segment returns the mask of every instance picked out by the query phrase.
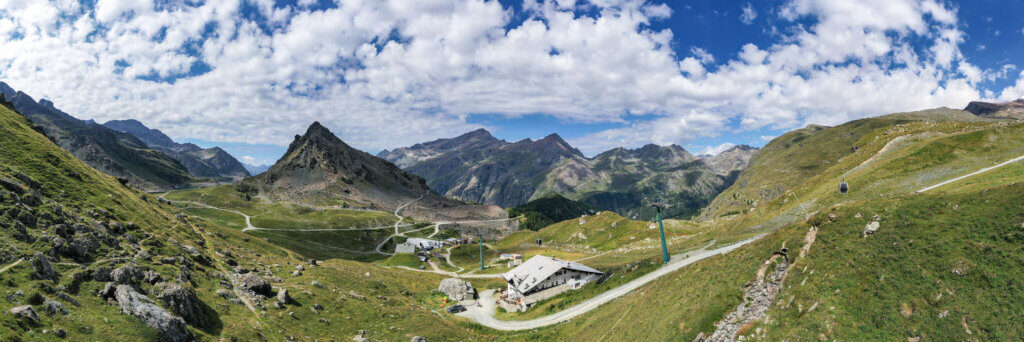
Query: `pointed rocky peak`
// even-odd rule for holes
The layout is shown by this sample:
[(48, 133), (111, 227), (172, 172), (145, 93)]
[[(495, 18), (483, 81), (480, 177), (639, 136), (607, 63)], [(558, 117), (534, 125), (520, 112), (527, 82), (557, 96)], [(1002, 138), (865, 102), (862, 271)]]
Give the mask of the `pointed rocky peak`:
[(536, 147), (547, 150), (558, 150), (582, 157), (584, 156), (579, 150), (572, 146), (556, 133), (552, 133), (542, 139), (538, 140), (534, 143)]
[(307, 145), (315, 149), (331, 149), (337, 147), (348, 149), (352, 149), (343, 142), (328, 129), (317, 121), (314, 121), (307, 129), (304, 135), (296, 135), (294, 140), (289, 147), (285, 155), (288, 156), (300, 148)]
[(488, 130), (483, 128), (480, 128), (464, 134), (456, 138), (493, 138), (493, 136)]

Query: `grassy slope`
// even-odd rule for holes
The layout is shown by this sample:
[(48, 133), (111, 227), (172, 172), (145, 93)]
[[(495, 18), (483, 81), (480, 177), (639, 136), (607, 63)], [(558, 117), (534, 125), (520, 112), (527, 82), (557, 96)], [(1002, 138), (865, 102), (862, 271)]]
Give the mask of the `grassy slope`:
[[(841, 159), (865, 159), (883, 146), (868, 146), (877, 141), (887, 142), (893, 137), (885, 137), (883, 133), (895, 125), (921, 123), (923, 119), (940, 126), (984, 126), (992, 121), (980, 120), (966, 112), (944, 109), (936, 109), (917, 112), (901, 113), (852, 121), (835, 127), (811, 126), (789, 132), (771, 141), (752, 159), (749, 167), (741, 173), (736, 182), (717, 197), (706, 209), (705, 219), (741, 213), (778, 197), (830, 169), (841, 174), (842, 170), (836, 167)], [(854, 164), (847, 167), (853, 168)]]
[[(1024, 170), (1020, 163), (938, 191), (957, 192), (951, 195), (908, 195), (917, 184), (928, 184), (990, 165), (993, 159), (1003, 160), (1024, 154), (1023, 125), (952, 122), (934, 123), (908, 122), (875, 128), (857, 141), (863, 149), (840, 160), (796, 189), (808, 213), (819, 212), (807, 222), (801, 213), (778, 223), (781, 227), (763, 239), (726, 256), (711, 258), (661, 279), (573, 321), (536, 332), (516, 334), (514, 339), (548, 339), (566, 335), (581, 339), (617, 339), (690, 340), (700, 331), (711, 332), (714, 323), (741, 301), (742, 287), (752, 279), (756, 266), (784, 243), (793, 251), (799, 244), (810, 222), (822, 222), (830, 206), (838, 205), (839, 222), (823, 225), (818, 243), (803, 265), (810, 265), (805, 274), (800, 267), (791, 274), (786, 286), (794, 288), (815, 269), (803, 291), (786, 289), (780, 298), (796, 297), (793, 304), (783, 309), (773, 308), (772, 319), (767, 340), (818, 338), (818, 331), (833, 327), (828, 339), (900, 339), (915, 336), (964, 339), (963, 315), (974, 334), (982, 339), (1002, 339), (1019, 334), (1013, 322), (1019, 321), (1021, 275), (1011, 270), (1021, 267), (1020, 235), (1024, 232), (1022, 211)], [(779, 197), (748, 214), (710, 221), (724, 231), (775, 229), (763, 224), (798, 209), (797, 201)], [(852, 168), (870, 158), (894, 137), (923, 132), (949, 132), (953, 134), (927, 135), (881, 154), (849, 177), (855, 191), (839, 197), (833, 188), (842, 167)], [(883, 230), (890, 226), (890, 232), (863, 239), (859, 236), (867, 218), (876, 213), (883, 217)], [(932, 303), (940, 285), (954, 282), (944, 296), (951, 306), (942, 308)], [(954, 276), (950, 270), (961, 263), (971, 272), (965, 277)], [(914, 310), (909, 319), (898, 315), (904, 304)], [(951, 310), (945, 322), (936, 323), (940, 310)], [(805, 310), (820, 300), (812, 318)], [(853, 220), (855, 212), (863, 213), (861, 219)]]
[[(380, 255), (373, 253), (374, 247), (394, 231), (387, 227), (397, 220), (393, 214), (384, 212), (337, 209), (315, 209), (298, 205), (289, 205), (278, 203), (266, 203), (237, 190), (238, 185), (224, 185), (216, 187), (169, 192), (165, 197), (169, 200), (198, 202), (219, 208), (234, 210), (251, 215), (252, 225), (263, 228), (288, 229), (284, 231), (256, 231), (251, 234), (270, 240), (274, 244), (288, 248), (305, 257), (322, 259), (335, 258), (343, 258), (352, 260), (371, 261), (381, 259)], [(223, 211), (206, 209), (189, 211), (194, 214), (214, 222), (232, 227), (244, 226), (244, 219), (235, 214)], [(303, 232), (297, 230), (315, 229), (361, 228), (386, 227), (381, 229), (356, 231), (331, 231)], [(193, 206), (186, 203), (177, 203), (183, 206)]]
[[(386, 270), (361, 263), (341, 260), (326, 261), (321, 267), (308, 268), (303, 276), (295, 278), (286, 275), (299, 260), (287, 251), (232, 229), (202, 222), (181, 221), (174, 218), (179, 211), (172, 206), (157, 204), (153, 197), (122, 186), (115, 180), (90, 168), (30, 129), (25, 118), (0, 107), (0, 146), (19, 146), (0, 149), (0, 175), (10, 180), (17, 171), (40, 181), (39, 196), (62, 204), (65, 211), (86, 217), (85, 212), (92, 206), (108, 210), (118, 222), (135, 222), (140, 228), (127, 234), (135, 237), (152, 257), (133, 260), (139, 267), (159, 272), (166, 279), (175, 279), (178, 267), (154, 262), (165, 256), (184, 254), (168, 242), (171, 238), (189, 245), (202, 238), (206, 243), (200, 250), (214, 262), (207, 264), (195, 261), (191, 271), (196, 294), (209, 309), (213, 324), (206, 330), (191, 329), (201, 340), (283, 340), (289, 336), (323, 339), (353, 336), (359, 328), (369, 330), (370, 339), (406, 340), (415, 335), (426, 336), (429, 340), (482, 338), (489, 339), (493, 337), (440, 318), (418, 298), (428, 296), (442, 276)], [(119, 313), (115, 306), (110, 306), (94, 295), (103, 283), (84, 282), (78, 291), (67, 290), (82, 306), (65, 303), (71, 315), (46, 316), (41, 306), (37, 306), (41, 321), (38, 325), (31, 325), (6, 313), (18, 303), (5, 300), (0, 302), (0, 336), (15, 340), (58, 340), (55, 336), (41, 332), (62, 327), (69, 332), (68, 340), (154, 340), (155, 332), (136, 319)], [(252, 269), (262, 267), (285, 280), (273, 286), (288, 288), (298, 303), (284, 310), (260, 309), (254, 314), (240, 304), (233, 304), (213, 293), (221, 286), (216, 275), (227, 270), (221, 254), (231, 253), (241, 266)], [(6, 294), (21, 290), (27, 294), (40, 292), (47, 298), (60, 300), (45, 290), (44, 284), (68, 286), (73, 273), (82, 268), (118, 267), (128, 260), (105, 261), (108, 257), (122, 255), (116, 250), (102, 249), (91, 258), (96, 263), (79, 266), (69, 259), (57, 259), (56, 267), (62, 278), (57, 282), (30, 280), (31, 266), (25, 261), (3, 273), (0, 292)], [(31, 243), (14, 240), (6, 228), (0, 236), (5, 256), (16, 249), (16, 255), (49, 250), (49, 243), (41, 238), (44, 230), (30, 225), (28, 232), (37, 238)], [(120, 249), (134, 251), (133, 244), (119, 239)], [(314, 303), (325, 306), (318, 315), (309, 309)], [(152, 295), (153, 290), (147, 283), (142, 289)], [(37, 211), (49, 213), (49, 203)], [(350, 295), (350, 291), (366, 297), (362, 300)], [(324, 287), (309, 285), (317, 279)]]

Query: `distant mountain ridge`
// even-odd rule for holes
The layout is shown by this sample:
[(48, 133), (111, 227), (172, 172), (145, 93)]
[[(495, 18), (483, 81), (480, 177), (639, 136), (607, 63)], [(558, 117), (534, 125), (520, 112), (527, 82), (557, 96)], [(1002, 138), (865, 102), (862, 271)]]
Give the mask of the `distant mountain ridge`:
[(971, 101), (964, 110), (981, 117), (992, 118), (1010, 118), (1018, 120), (1024, 120), (1024, 97), (1013, 101), (1002, 103), (994, 103), (978, 101)]
[(381, 152), (377, 156), (396, 163), (408, 171), (425, 178), (430, 187), (448, 196), (469, 201), (512, 207), (556, 193), (604, 210), (612, 210), (634, 218), (651, 214), (647, 204), (655, 202), (669, 202), (681, 204), (669, 210), (676, 215), (688, 215), (711, 200), (716, 194), (728, 186), (758, 149), (747, 146), (738, 146), (716, 156), (704, 159), (694, 156), (678, 145), (660, 146), (651, 144), (637, 149), (615, 148), (589, 159), (555, 133), (537, 141), (526, 139), (514, 143), (494, 138), (487, 130), (479, 129), (459, 136)]
[(248, 164), (243, 162), (242, 164), (244, 168), (248, 171), (250, 175), (257, 175), (267, 171), (272, 166), (264, 164), (260, 165), (256, 165)]
[(144, 190), (153, 191), (180, 187), (194, 180), (184, 165), (166, 154), (149, 148), (145, 142), (130, 134), (116, 131), (90, 121), (80, 120), (56, 108), (51, 101), (42, 99), (37, 102), (27, 94), (15, 90), (5, 83), (0, 82), (0, 91), (17, 112), (42, 128), (44, 134), (62, 148), (94, 168), (106, 174), (125, 179), (132, 185)]
[(250, 172), (235, 158), (219, 147), (205, 149), (190, 143), (181, 144), (176, 142), (159, 130), (149, 128), (137, 120), (114, 120), (106, 122), (102, 125), (117, 131), (131, 134), (143, 141), (150, 147), (162, 151), (182, 163), (192, 175), (199, 177), (206, 177), (221, 180), (237, 181), (250, 176)]

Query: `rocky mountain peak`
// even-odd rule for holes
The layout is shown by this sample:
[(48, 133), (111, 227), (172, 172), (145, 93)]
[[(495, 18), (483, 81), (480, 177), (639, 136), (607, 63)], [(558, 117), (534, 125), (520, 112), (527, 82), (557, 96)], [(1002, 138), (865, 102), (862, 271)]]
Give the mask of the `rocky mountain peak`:
[(1002, 103), (995, 103), (979, 101), (971, 101), (964, 110), (978, 116), (993, 118), (1010, 118), (1020, 120), (1024, 120), (1024, 97), (1013, 101)]

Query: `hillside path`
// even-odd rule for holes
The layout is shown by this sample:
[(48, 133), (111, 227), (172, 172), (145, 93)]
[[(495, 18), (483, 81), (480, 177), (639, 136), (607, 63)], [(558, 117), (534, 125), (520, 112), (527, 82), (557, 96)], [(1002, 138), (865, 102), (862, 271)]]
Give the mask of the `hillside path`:
[(990, 167), (984, 168), (974, 172), (964, 175), (947, 180), (931, 186), (926, 187), (916, 191), (918, 193), (922, 193), (948, 184), (992, 170), (1023, 160), (1024, 160), (1024, 155), (1018, 157)]
[(566, 321), (588, 312), (614, 299), (622, 296), (661, 277), (701, 260), (714, 256), (726, 253), (768, 235), (762, 234), (735, 243), (730, 245), (710, 250), (704, 249), (674, 255), (670, 262), (655, 270), (623, 285), (609, 290), (572, 307), (550, 315), (530, 320), (516, 321), (509, 321), (499, 320), (494, 317), (495, 305), (492, 299), (495, 290), (482, 291), (476, 305), (466, 305), (467, 310), (457, 315), (474, 321), (480, 324), (494, 329), (507, 331), (533, 329)]
[(4, 268), (0, 269), (0, 273), (3, 273), (19, 264), (24, 261), (24, 258), (19, 258), (19, 259), (8, 265), (3, 267)]

